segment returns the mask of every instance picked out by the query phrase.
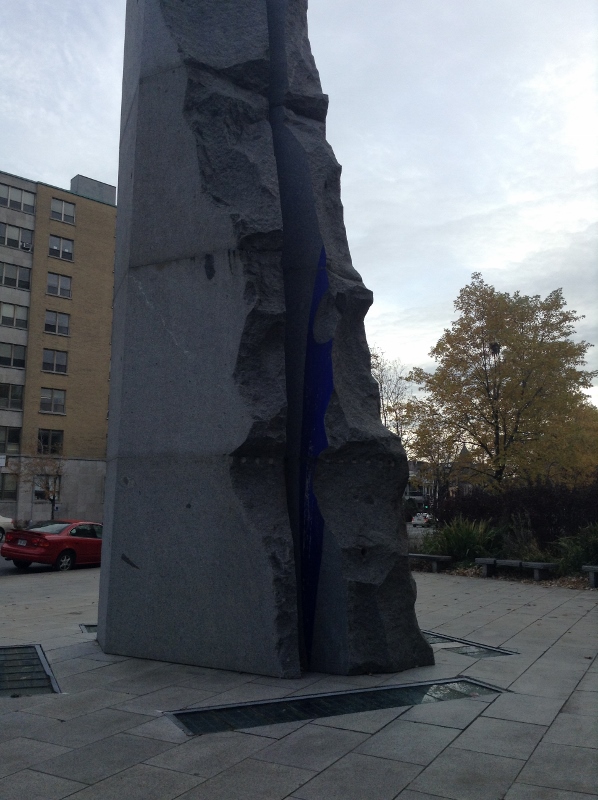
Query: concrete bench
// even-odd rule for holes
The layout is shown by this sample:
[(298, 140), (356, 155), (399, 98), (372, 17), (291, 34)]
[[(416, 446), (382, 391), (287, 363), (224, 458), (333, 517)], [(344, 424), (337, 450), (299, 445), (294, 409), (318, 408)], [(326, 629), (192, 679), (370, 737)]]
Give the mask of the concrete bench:
[(598, 565), (582, 565), (582, 571), (588, 573), (590, 587), (594, 588), (598, 588)]
[(550, 576), (550, 572), (558, 567), (558, 564), (554, 563), (540, 562), (522, 562), (522, 569), (532, 569), (534, 573), (534, 580), (537, 581), (545, 579)]
[(475, 558), (475, 564), (481, 566), (482, 566), (482, 573), (483, 577), (491, 577), (496, 574), (497, 567), (508, 567), (521, 568), (522, 564), (521, 560), (498, 559), (492, 558)]
[(452, 557), (443, 555), (409, 553), (409, 558), (413, 560), (418, 560), (430, 562), (432, 565), (432, 571), (435, 573), (440, 572), (442, 568), (452, 561)]

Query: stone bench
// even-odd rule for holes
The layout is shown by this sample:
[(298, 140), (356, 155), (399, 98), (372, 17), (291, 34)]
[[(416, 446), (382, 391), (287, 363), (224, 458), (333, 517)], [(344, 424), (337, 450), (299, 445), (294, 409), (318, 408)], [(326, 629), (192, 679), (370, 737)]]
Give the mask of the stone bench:
[(533, 569), (534, 573), (534, 580), (538, 581), (544, 579), (548, 578), (551, 571), (557, 568), (558, 564), (545, 562), (524, 562), (520, 560), (485, 558), (475, 558), (475, 564), (482, 567), (482, 571), (483, 577), (490, 577), (495, 575), (498, 567), (510, 567), (520, 569)]
[(522, 569), (532, 569), (534, 574), (533, 576), (535, 581), (543, 580), (550, 577), (550, 572), (554, 570), (558, 567), (558, 564), (545, 562), (522, 562)]
[(598, 565), (584, 565), (581, 570), (588, 573), (588, 576), (590, 587), (594, 588), (598, 588)]
[(500, 559), (492, 558), (475, 558), (475, 564), (483, 567), (482, 570), (483, 577), (491, 577), (495, 575), (498, 567), (512, 567), (520, 569), (523, 563), (519, 560)]
[(409, 558), (413, 560), (418, 560), (430, 562), (432, 565), (432, 571), (435, 573), (440, 572), (442, 568), (452, 561), (452, 556), (425, 554), (409, 553)]

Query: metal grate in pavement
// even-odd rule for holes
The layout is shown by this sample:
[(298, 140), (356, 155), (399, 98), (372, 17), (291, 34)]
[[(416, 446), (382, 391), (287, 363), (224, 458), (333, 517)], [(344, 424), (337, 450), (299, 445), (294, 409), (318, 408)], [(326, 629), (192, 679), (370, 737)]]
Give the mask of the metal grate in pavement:
[(40, 644), (0, 647), (0, 696), (14, 696), (61, 692)]
[(278, 700), (175, 711), (169, 715), (187, 732), (195, 735), (235, 730), (294, 721), (301, 721), (360, 712), (482, 696), (503, 691), (495, 687), (469, 679), (452, 679), (444, 681), (421, 683), (391, 687), (378, 687), (370, 689), (295, 697)]
[(444, 649), (474, 658), (484, 658), (518, 654), (517, 651), (511, 651), (506, 649), (483, 644), (438, 633), (434, 631), (428, 631), (422, 630), (423, 637), (431, 644), (441, 644), (454, 643), (459, 645), (456, 647), (448, 647)]
[(80, 629), (85, 633), (97, 633), (97, 624), (80, 624)]

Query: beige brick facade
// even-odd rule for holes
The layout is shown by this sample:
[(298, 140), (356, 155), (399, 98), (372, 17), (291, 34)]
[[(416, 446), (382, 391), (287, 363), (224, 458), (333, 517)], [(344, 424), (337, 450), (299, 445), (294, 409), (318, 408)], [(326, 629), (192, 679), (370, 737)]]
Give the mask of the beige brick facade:
[[(0, 284), (0, 300), (29, 307), (29, 318), (26, 330), (0, 325), (0, 342), (27, 346), (25, 369), (0, 364), (0, 383), (24, 384), (22, 411), (0, 406), (0, 426), (21, 427), (20, 459), (39, 456), (39, 430), (62, 432), (62, 460), (64, 468), (61, 483), (60, 514), (97, 519), (101, 513), (106, 446), (116, 207), (69, 191), (0, 173), (0, 184), (24, 188), (35, 194), (35, 214), (0, 206), (0, 221), (33, 231), (33, 248), (0, 245), (0, 262), (30, 268), (30, 290)], [(33, 486), (21, 477), (17, 502), (4, 494), (0, 499), (0, 514), (22, 518), (37, 518), (48, 513), (34, 499)], [(64, 410), (58, 404), (50, 410), (41, 410), (42, 390), (61, 390), (65, 392)], [(66, 372), (48, 370), (48, 357), (44, 366), (44, 350), (67, 354)], [(71, 297), (48, 291), (48, 273), (61, 276), (62, 289), (70, 282)], [(58, 220), (52, 213), (52, 200), (65, 202), (69, 217), (74, 204), (74, 222)], [(61, 239), (60, 254), (50, 254), (50, 236)], [(50, 321), (57, 320), (55, 333), (46, 331), (46, 312)], [(7, 450), (8, 464), (1, 472), (14, 467), (15, 455)]]

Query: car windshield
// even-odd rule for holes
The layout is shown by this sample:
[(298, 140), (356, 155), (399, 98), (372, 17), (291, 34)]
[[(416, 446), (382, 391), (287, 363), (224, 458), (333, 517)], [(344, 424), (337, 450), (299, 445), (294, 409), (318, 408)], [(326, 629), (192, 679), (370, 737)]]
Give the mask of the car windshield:
[(47, 521), (37, 522), (25, 529), (27, 531), (48, 534), (59, 534), (68, 527), (70, 523), (68, 523), (51, 520)]

